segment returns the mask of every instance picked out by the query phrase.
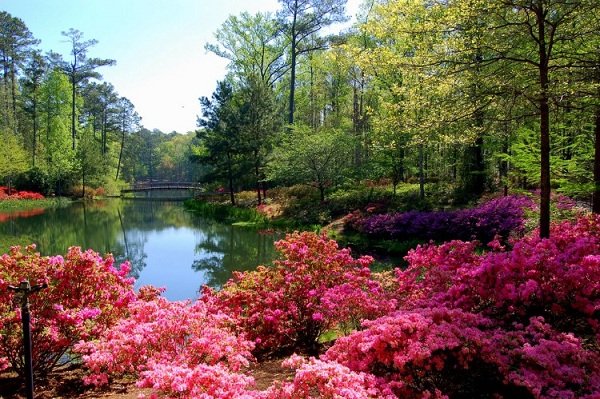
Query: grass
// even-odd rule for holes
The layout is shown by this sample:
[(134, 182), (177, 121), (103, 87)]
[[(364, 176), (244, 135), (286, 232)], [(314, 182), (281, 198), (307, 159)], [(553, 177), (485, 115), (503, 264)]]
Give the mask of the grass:
[(54, 198), (48, 198), (37, 200), (17, 200), (13, 199), (0, 201), (0, 212), (22, 211), (27, 210), (42, 208), (48, 208), (64, 206), (71, 201), (67, 199), (62, 197), (56, 197)]

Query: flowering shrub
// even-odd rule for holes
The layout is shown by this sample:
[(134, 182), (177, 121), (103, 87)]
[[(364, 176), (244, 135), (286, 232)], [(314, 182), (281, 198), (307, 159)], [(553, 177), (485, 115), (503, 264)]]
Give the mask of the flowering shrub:
[(553, 226), (550, 239), (539, 239), (537, 232), (514, 243), (512, 251), (508, 251), (496, 241), (492, 245), (494, 251), (478, 255), (474, 243), (455, 241), (438, 246), (430, 245), (419, 247), (408, 254), (409, 268), (405, 271), (397, 271), (397, 298), (400, 311), (375, 320), (364, 322), (365, 329), (338, 340), (323, 359), (339, 362), (356, 372), (371, 373), (382, 380), (380, 388), (386, 386), (398, 397), (418, 398), (425, 394), (472, 397), (491, 396), (534, 398), (597, 398), (600, 382), (600, 355), (598, 351), (600, 296), (600, 216), (591, 216)]
[(475, 208), (449, 212), (443, 211), (431, 212), (411, 211), (402, 213), (374, 215), (362, 218), (355, 213), (348, 218), (346, 225), (370, 236), (382, 238), (392, 238), (400, 240), (408, 240), (412, 239), (446, 241), (451, 240), (478, 240), (486, 244), (497, 236), (507, 239), (512, 231), (522, 229), (524, 222), (524, 209), (532, 207), (534, 202), (529, 198), (522, 196), (506, 196), (491, 200)]
[(288, 235), (285, 240), (276, 242), (276, 247), (283, 259), (274, 261), (273, 267), (259, 266), (256, 271), (238, 273), (218, 292), (204, 288), (203, 300), (235, 318), (240, 328), (256, 343), (256, 354), (261, 354), (292, 349), (315, 351), (319, 334), (340, 324), (364, 318), (374, 318), (386, 313), (396, 304), (389, 300), (379, 282), (370, 278), (369, 266), (373, 258), (366, 256), (355, 260), (348, 249), (339, 249), (336, 242), (325, 237), (306, 232)]
[(372, 374), (383, 379), (391, 392), (399, 398), (419, 398), (426, 390), (434, 395), (438, 387), (433, 382), (453, 373), (458, 379), (466, 377), (460, 370), (470, 369), (485, 343), (483, 330), (491, 326), (491, 321), (478, 315), (445, 308), (417, 309), (410, 311), (401, 311), (382, 318), (364, 323), (366, 329), (345, 337), (340, 338), (324, 357), (326, 360), (339, 362), (354, 371)]
[(540, 239), (536, 233), (515, 242), (512, 251), (492, 252), (480, 255), (476, 254), (472, 243), (452, 242), (437, 246), (419, 247), (408, 254), (409, 267), (405, 272), (398, 272), (398, 291), (401, 295), (400, 300), (420, 306), (428, 306), (433, 303), (479, 312), (507, 323), (528, 321), (532, 316), (542, 316), (559, 330), (600, 334), (600, 323), (597, 318), (600, 306), (600, 216), (582, 217), (575, 223), (565, 222), (553, 226), (550, 239)]
[(23, 373), (23, 353), (21, 319), (21, 312), (13, 291), (8, 290), (8, 285), (18, 285), (20, 281), (27, 279), (33, 284), (40, 282), (47, 282), (49, 287), (30, 296), (31, 325), (33, 346), (33, 365), (37, 375), (44, 375), (64, 360), (63, 356), (71, 350), (74, 344), (80, 340), (90, 340), (97, 337), (126, 313), (127, 306), (135, 297), (132, 287), (133, 282), (127, 275), (130, 269), (128, 263), (123, 263), (118, 269), (113, 266), (113, 258), (109, 255), (104, 258), (90, 250), (83, 252), (79, 247), (70, 247), (65, 257), (60, 256), (44, 257), (34, 252), (35, 246), (26, 247), (24, 253), (20, 247), (12, 247), (10, 253), (0, 256), (0, 366), (9, 364), (16, 372)]
[[(111, 375), (140, 374), (139, 386), (152, 387), (161, 393), (183, 397), (193, 397), (199, 390), (222, 390), (222, 394), (210, 397), (227, 398), (233, 392), (237, 392), (251, 382), (249, 378), (233, 373), (249, 365), (253, 343), (232, 333), (232, 319), (223, 314), (209, 312), (205, 304), (201, 302), (171, 302), (162, 297), (156, 296), (159, 292), (146, 288), (140, 292), (139, 299), (129, 305), (129, 315), (104, 333), (98, 340), (82, 342), (75, 349), (84, 355), (82, 360), (91, 373), (84, 380), (87, 384), (102, 385), (108, 383)], [(223, 391), (224, 386), (229, 386), (235, 391)]]
[[(173, 362), (155, 364), (150, 361), (147, 370), (143, 371), (137, 385), (141, 387), (153, 388), (155, 392), (166, 395), (167, 398), (195, 399), (251, 399), (258, 398), (257, 393), (249, 390), (254, 384), (253, 378), (245, 375), (233, 372), (221, 364), (210, 365), (204, 364), (199, 364), (192, 367), (179, 365)], [(151, 399), (160, 397), (155, 393), (150, 396)]]
[(371, 374), (353, 372), (348, 368), (336, 362), (326, 362), (312, 358), (308, 360), (295, 355), (283, 362), (286, 367), (297, 368), (293, 382), (273, 385), (263, 393), (255, 395), (261, 399), (311, 399), (316, 397), (323, 398), (350, 398), (355, 399), (396, 398), (385, 394), (378, 389), (376, 378)]
[(41, 194), (33, 192), (25, 191), (12, 190), (11, 195), (8, 195), (8, 191), (7, 187), (0, 186), (0, 200), (33, 200), (44, 199), (44, 196)]
[(482, 356), (490, 362), (495, 364), (508, 383), (525, 389), (534, 398), (598, 398), (600, 383), (600, 354), (579, 338), (570, 333), (566, 334), (556, 331), (540, 317), (532, 317), (526, 325), (515, 323), (508, 329), (497, 329), (491, 336)]

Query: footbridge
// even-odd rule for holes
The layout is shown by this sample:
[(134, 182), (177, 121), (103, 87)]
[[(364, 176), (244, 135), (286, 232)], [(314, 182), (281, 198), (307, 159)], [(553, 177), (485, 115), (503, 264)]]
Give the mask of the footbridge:
[(121, 190), (121, 197), (128, 198), (150, 199), (167, 200), (183, 200), (199, 196), (214, 194), (205, 192), (201, 184), (194, 182), (153, 181), (149, 182), (137, 182), (129, 187)]

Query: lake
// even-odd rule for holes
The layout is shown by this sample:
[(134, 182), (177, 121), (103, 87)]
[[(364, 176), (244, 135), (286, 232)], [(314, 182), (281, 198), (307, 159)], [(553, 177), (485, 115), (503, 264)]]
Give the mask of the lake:
[(65, 254), (69, 246), (79, 246), (85, 249), (90, 248), (102, 254), (112, 253), (118, 265), (127, 258), (132, 263), (132, 274), (136, 279), (136, 287), (150, 284), (168, 289), (164, 295), (171, 300), (195, 299), (199, 288), (205, 284), (217, 288), (223, 285), (235, 270), (250, 270), (261, 264), (268, 264), (276, 255), (273, 242), (284, 235), (265, 234), (254, 229), (227, 225), (204, 219), (185, 210), (182, 202), (169, 202), (110, 199), (90, 202), (75, 202), (64, 208), (26, 211), (9, 214), (0, 214), (0, 253), (5, 253), (11, 245), (26, 245), (35, 243), (39, 252), (43, 255)]

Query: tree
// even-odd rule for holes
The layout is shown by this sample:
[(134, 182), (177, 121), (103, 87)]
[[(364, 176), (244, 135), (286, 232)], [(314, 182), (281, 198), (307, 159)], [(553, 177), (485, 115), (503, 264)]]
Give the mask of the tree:
[(231, 84), (226, 81), (217, 82), (217, 87), (211, 98), (201, 97), (202, 116), (197, 121), (199, 127), (203, 128), (196, 133), (204, 150), (197, 158), (197, 160), (206, 160), (216, 168), (215, 176), (220, 177), (223, 172), (228, 183), (231, 204), (235, 205), (235, 194), (234, 180), (241, 152), (241, 145), (239, 125), (239, 109), (235, 101), (233, 88)]
[(71, 61), (61, 61), (59, 65), (62, 70), (69, 78), (71, 85), (71, 123), (72, 149), (75, 150), (76, 146), (76, 95), (78, 87), (81, 83), (91, 78), (100, 80), (101, 76), (95, 69), (103, 66), (114, 65), (115, 61), (110, 59), (88, 58), (87, 54), (89, 49), (98, 43), (95, 39), (83, 41), (83, 33), (72, 28), (67, 31), (62, 33), (68, 40), (71, 45)]
[(95, 138), (98, 131), (100, 134), (100, 146), (103, 157), (107, 158), (108, 148), (108, 136), (109, 130), (116, 130), (118, 121), (116, 120), (117, 110), (117, 104), (119, 97), (112, 84), (104, 82), (99, 84), (93, 82), (88, 84), (83, 88), (82, 95), (84, 99), (83, 113), (87, 115), (92, 127)]
[(86, 186), (92, 185), (103, 173), (105, 166), (105, 160), (103, 159), (101, 151), (98, 147), (93, 135), (92, 129), (88, 126), (82, 132), (81, 138), (76, 153), (76, 168), (80, 175), (82, 184), (82, 197), (85, 198), (86, 192)]
[[(276, 115), (277, 108), (273, 94), (269, 87), (263, 82), (259, 80), (251, 79), (243, 85), (240, 91), (241, 103), (239, 111), (240, 134), (242, 142), (241, 147), (248, 151), (251, 156), (258, 204), (262, 204), (261, 191), (261, 184), (265, 178), (263, 170), (268, 155), (270, 151), (273, 139), (277, 130), (278, 122)], [(263, 193), (266, 191), (263, 185)]]
[[(599, 7), (597, 2), (586, 0), (563, 1), (559, 0), (540, 0), (464, 1), (460, 0), (455, 2), (452, 16), (456, 18), (455, 27), (462, 27), (467, 18), (477, 17), (481, 20), (487, 33), (483, 40), (487, 53), (482, 63), (501, 63), (504, 67), (501, 71), (504, 85), (510, 85), (509, 81), (514, 83), (513, 90), (531, 101), (539, 118), (540, 164), (540, 237), (548, 237), (550, 233), (550, 194), (551, 190), (550, 165), (551, 102), (564, 95), (565, 73), (574, 64), (573, 54), (567, 51), (572, 43), (590, 40), (598, 35), (594, 30), (585, 28), (589, 19), (589, 15), (595, 15)], [(454, 30), (460, 35), (461, 28)], [(471, 36), (466, 32), (464, 38)]]
[(0, 130), (0, 142), (3, 142), (0, 146), (0, 176), (6, 179), (8, 187), (8, 194), (12, 195), (12, 182), (17, 175), (27, 170), (28, 166), (26, 161), (27, 157), (22, 145), (18, 141), (17, 137), (11, 132), (8, 132), (6, 128), (5, 129)]
[(115, 180), (118, 180), (125, 144), (126, 133), (130, 133), (138, 128), (141, 122), (141, 117), (137, 114), (131, 101), (124, 97), (118, 99), (117, 108), (117, 118), (121, 135), (120, 149), (116, 171)]
[(272, 19), (269, 13), (258, 13), (253, 16), (245, 12), (238, 16), (230, 16), (216, 32), (215, 37), (217, 44), (207, 44), (205, 48), (217, 55), (230, 61), (228, 69), (240, 79), (256, 79), (271, 87), (286, 73), (289, 68), (284, 59), (285, 49), (285, 44), (280, 34), (280, 28), (276, 20)]
[(4, 11), (0, 11), (0, 62), (2, 69), (3, 97), (4, 106), (2, 110), (3, 121), (0, 121), (0, 126), (10, 126), (15, 134), (17, 131), (16, 119), (17, 109), (17, 78), (18, 70), (23, 64), (32, 48), (30, 47), (40, 42), (32, 36), (32, 34), (22, 20), (12, 16), (8, 13)]
[(32, 53), (24, 69), (23, 85), (24, 105), (25, 112), (29, 114), (32, 120), (31, 155), (31, 162), (32, 168), (35, 168), (38, 145), (39, 117), (39, 92), (45, 75), (47, 70), (47, 63), (40, 53), (36, 51)]
[(317, 50), (325, 48), (325, 41), (315, 37), (321, 29), (337, 22), (342, 22), (346, 20), (345, 9), (346, 0), (279, 0), (283, 8), (277, 13), (289, 41), (290, 61), (290, 80), (288, 121), (290, 125), (294, 123), (296, 76), (296, 69), (299, 56)]
[(44, 80), (40, 89), (40, 112), (41, 124), (40, 128), (41, 158), (41, 165), (48, 174), (57, 194), (61, 194), (63, 190), (63, 184), (71, 174), (73, 170), (75, 153), (70, 145), (69, 131), (70, 85), (67, 76), (57, 69), (51, 71)]
[(314, 131), (308, 127), (296, 126), (289, 135), (283, 138), (282, 143), (276, 147), (267, 168), (267, 176), (269, 180), (288, 183), (301, 183), (314, 185), (319, 191), (321, 201), (325, 201), (325, 189), (334, 185), (340, 183), (345, 176), (351, 166), (351, 157), (353, 145), (351, 138), (348, 134), (334, 129), (325, 128), (318, 131)]
[(278, 129), (276, 114), (278, 109), (273, 88), (289, 68), (283, 59), (285, 48), (277, 22), (271, 18), (269, 14), (257, 14), (253, 16), (243, 12), (239, 17), (231, 16), (214, 35), (220, 44), (214, 45), (207, 45), (207, 49), (222, 57), (230, 60), (229, 68), (236, 77), (235, 83), (238, 87), (239, 117), (240, 132), (243, 143), (251, 157), (258, 203), (262, 204), (261, 185), (264, 178), (263, 168), (269, 151), (271, 138)]

